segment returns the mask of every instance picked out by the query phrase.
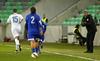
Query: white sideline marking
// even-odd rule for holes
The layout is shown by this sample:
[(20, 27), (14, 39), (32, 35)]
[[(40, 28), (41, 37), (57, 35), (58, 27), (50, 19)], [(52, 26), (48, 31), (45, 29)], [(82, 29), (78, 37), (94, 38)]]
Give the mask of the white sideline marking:
[[(96, 60), (96, 59), (89, 58), (78, 56), (71, 55), (67, 54), (63, 54), (55, 52), (44, 51), (44, 52), (54, 54), (66, 56), (78, 58), (89, 60), (94, 61), (100, 61), (100, 60)], [(16, 46), (10, 45), (4, 45), (7, 46), (15, 47)], [(30, 50), (30, 48), (23, 48), (25, 49)], [(20, 47), (22, 48), (24, 47)]]
[(96, 61), (100, 61), (100, 60), (96, 60), (96, 59), (89, 58), (78, 56), (71, 55), (58, 53), (54, 52), (45, 51), (46, 53), (50, 53), (54, 54), (67, 56), (72, 57), (84, 59), (89, 60)]

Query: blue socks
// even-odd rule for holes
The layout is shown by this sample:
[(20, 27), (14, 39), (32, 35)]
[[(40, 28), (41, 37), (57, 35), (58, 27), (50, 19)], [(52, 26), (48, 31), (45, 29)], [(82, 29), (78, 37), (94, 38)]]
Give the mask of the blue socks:
[(36, 53), (39, 53), (37, 52), (41, 53), (39, 46), (37, 49), (36, 47)]
[(32, 53), (36, 52), (37, 54), (38, 52), (41, 53), (39, 46), (38, 48), (33, 49), (31, 48)]
[(35, 51), (36, 50), (31, 48), (33, 54), (35, 52)]
[(39, 42), (39, 45), (41, 45), (41, 42)]
[(38, 49), (39, 53), (41, 53), (39, 46)]
[(38, 48), (36, 48), (36, 53), (38, 53)]

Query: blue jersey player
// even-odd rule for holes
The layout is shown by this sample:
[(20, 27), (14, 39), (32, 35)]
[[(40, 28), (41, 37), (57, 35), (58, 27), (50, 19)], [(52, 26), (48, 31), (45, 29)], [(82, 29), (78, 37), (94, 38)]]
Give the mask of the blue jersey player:
[(26, 21), (25, 26), (26, 29), (28, 34), (28, 41), (30, 41), (31, 45), (32, 54), (33, 53), (37, 52), (35, 51), (38, 50), (38, 45), (39, 47), (37, 40), (36, 42), (36, 38), (40, 35), (41, 37), (43, 33), (42, 29), (41, 22), (39, 15), (36, 14), (36, 10), (35, 7), (31, 7), (30, 10), (31, 12), (32, 13), (26, 16), (26, 20), (24, 21)]
[[(42, 25), (43, 35), (42, 36), (38, 36), (38, 38), (37, 38), (39, 42), (39, 43), (41, 46), (41, 48), (43, 48), (43, 44), (42, 41), (44, 41), (44, 36), (46, 29), (46, 24), (42, 21), (41, 20)], [(37, 53), (39, 50), (39, 54), (41, 54), (40, 48), (38, 46), (38, 50)]]
[(42, 21), (41, 20), (42, 27), (43, 35), (38, 37), (40, 39), (37, 41), (42, 41), (40, 42), (44, 41), (44, 36), (46, 29), (46, 24)]

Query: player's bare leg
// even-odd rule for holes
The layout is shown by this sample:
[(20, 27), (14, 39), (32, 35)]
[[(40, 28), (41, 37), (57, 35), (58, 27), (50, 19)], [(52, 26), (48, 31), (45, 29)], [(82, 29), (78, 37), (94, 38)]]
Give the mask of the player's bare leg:
[(36, 41), (36, 51), (38, 54), (38, 50), (39, 46), (38, 41)]
[[(31, 45), (31, 47), (32, 53), (36, 52), (37, 54), (38, 49), (37, 49), (39, 44), (38, 43), (37, 41), (30, 41)], [(36, 51), (35, 52), (35, 50), (36, 50)]]
[(37, 52), (35, 51), (36, 49), (36, 43), (34, 39), (34, 41), (32, 40), (29, 42), (31, 43), (31, 47), (32, 53)]
[(39, 44), (38, 45), (38, 41), (36, 41), (36, 48), (38, 48)]
[(36, 44), (35, 41), (30, 41), (31, 45), (31, 48), (34, 48), (32, 49), (36, 48)]

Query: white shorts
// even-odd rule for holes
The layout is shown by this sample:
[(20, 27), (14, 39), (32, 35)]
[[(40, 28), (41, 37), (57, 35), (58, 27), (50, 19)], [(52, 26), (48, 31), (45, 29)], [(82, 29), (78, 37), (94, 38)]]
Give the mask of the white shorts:
[(14, 38), (20, 36), (22, 32), (21, 31), (21, 27), (14, 27), (16, 28), (12, 28), (11, 30)]

